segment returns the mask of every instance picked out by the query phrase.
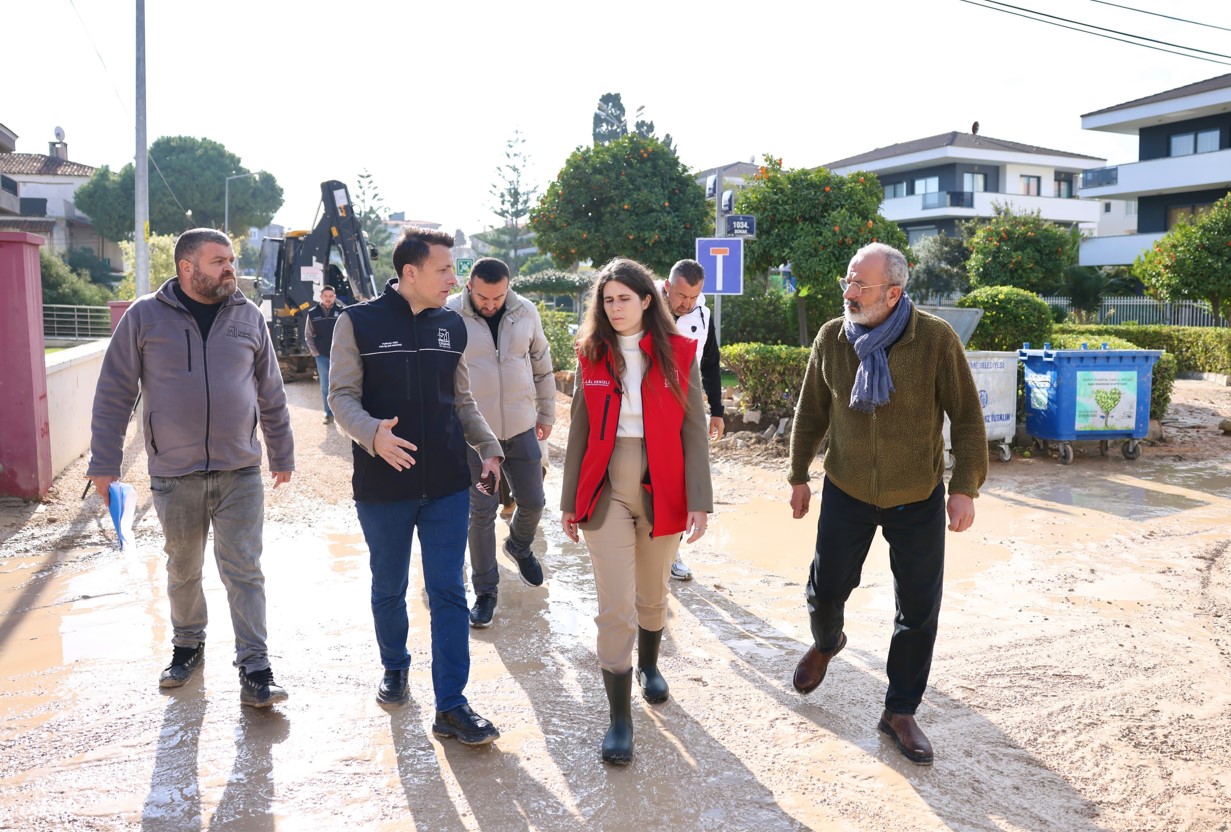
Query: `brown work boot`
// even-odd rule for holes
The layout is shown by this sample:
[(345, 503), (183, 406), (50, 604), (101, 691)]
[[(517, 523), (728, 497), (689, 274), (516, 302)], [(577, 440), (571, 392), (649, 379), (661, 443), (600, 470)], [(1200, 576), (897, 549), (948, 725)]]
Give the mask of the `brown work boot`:
[(885, 709), (878, 724), (879, 730), (892, 738), (900, 752), (911, 761), (919, 765), (931, 765), (933, 761), (933, 750), (929, 741), (918, 725), (913, 715), (893, 713)]
[(798, 692), (805, 694), (809, 693), (818, 687), (824, 679), (830, 660), (835, 656), (846, 646), (847, 638), (843, 632), (837, 647), (829, 652), (822, 652), (814, 645), (810, 647), (798, 664), (793, 677), (793, 685)]

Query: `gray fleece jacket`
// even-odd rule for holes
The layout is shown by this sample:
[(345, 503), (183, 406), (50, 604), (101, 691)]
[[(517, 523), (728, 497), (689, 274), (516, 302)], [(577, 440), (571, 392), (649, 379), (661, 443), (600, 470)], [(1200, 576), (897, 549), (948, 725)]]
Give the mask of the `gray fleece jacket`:
[(139, 390), (144, 398), (144, 434), (149, 472), (152, 476), (175, 477), (198, 471), (225, 471), (260, 465), (262, 449), (257, 434), (258, 425), (269, 447), (270, 470), (277, 472), (294, 471), (294, 449), (289, 414), (277, 359), (266, 323), (259, 308), (237, 291), (225, 300), (205, 342), (191, 313), (175, 296), (173, 277), (158, 290), (135, 301), (118, 324), (105, 356), (93, 403), (91, 455), (87, 476), (120, 476), (125, 433)]

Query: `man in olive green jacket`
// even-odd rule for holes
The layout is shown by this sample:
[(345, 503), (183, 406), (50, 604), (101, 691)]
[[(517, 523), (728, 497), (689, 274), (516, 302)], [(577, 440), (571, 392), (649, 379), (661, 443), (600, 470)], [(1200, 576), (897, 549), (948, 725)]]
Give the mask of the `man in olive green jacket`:
[[(794, 418), (790, 454), (791, 508), (796, 519), (808, 513), (811, 495), (808, 469), (827, 431), (830, 439), (823, 463), (825, 475), (815, 551), (806, 593), (814, 642), (796, 668), (793, 684), (802, 693), (812, 692), (823, 681), (829, 661), (845, 646), (843, 605), (859, 581), (862, 566), (878, 526), (889, 544), (897, 613), (887, 664), (888, 688), (879, 727), (908, 759), (925, 766), (933, 762), (932, 746), (913, 718), (928, 682), (941, 599), (947, 511), (949, 531), (963, 532), (974, 522), (974, 499), (987, 474), (987, 444), (979, 394), (959, 340), (946, 322), (915, 309), (905, 291), (908, 274), (905, 256), (888, 245), (873, 243), (856, 252), (842, 281), (845, 317), (826, 322), (814, 340)], [(955, 463), (945, 506), (943, 419), (949, 414)]]

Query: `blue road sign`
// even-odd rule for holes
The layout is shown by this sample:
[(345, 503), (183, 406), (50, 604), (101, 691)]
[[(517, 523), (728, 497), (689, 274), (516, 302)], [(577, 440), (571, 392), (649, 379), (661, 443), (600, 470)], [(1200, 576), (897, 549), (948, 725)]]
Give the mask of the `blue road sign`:
[(743, 275), (743, 240), (739, 238), (696, 238), (696, 260), (702, 265), (705, 275), (702, 292), (713, 295), (741, 295)]
[(726, 216), (726, 233), (727, 237), (755, 238), (756, 234), (756, 224), (754, 215), (740, 214), (734, 214)]

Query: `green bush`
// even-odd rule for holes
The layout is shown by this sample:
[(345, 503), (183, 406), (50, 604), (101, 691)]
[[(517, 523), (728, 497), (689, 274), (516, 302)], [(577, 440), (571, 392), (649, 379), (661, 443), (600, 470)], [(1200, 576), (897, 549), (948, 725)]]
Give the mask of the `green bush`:
[[(794, 295), (780, 290), (771, 289), (760, 293), (724, 297), (722, 303), (721, 328), (721, 341), (733, 343), (754, 343), (795, 345), (798, 341), (797, 309)], [(713, 297), (707, 296), (707, 304), (712, 307)]]
[(1120, 337), (1145, 349), (1160, 349), (1174, 355), (1180, 372), (1201, 372), (1231, 374), (1231, 329), (1215, 327), (1185, 327), (1162, 325), (1134, 325), (1120, 324), (1095, 326), (1058, 326), (1055, 331), (1060, 333), (1081, 332), (1101, 341), (1107, 336)]
[(965, 308), (982, 308), (984, 313), (969, 342), (968, 350), (1015, 351), (1027, 342), (1036, 348), (1049, 339), (1052, 327), (1052, 313), (1050, 307), (1039, 297), (1025, 290), (1006, 286), (986, 286), (973, 291), (959, 300), (957, 306)]
[(737, 374), (742, 391), (740, 405), (741, 411), (760, 410), (763, 416), (774, 418), (793, 413), (811, 348), (751, 343), (738, 343), (722, 346), (721, 351), (722, 363)]
[(43, 305), (64, 305), (105, 306), (112, 296), (107, 287), (92, 283), (86, 273), (71, 269), (64, 259), (53, 253), (46, 247), (41, 247), (40, 252), (40, 262), (42, 299)]
[[(1171, 400), (1177, 372), (1177, 361), (1175, 356), (1168, 352), (1164, 352), (1153, 366), (1151, 388), (1150, 419), (1162, 419), (1165, 415)], [(1113, 335), (1096, 334), (1088, 330), (1083, 330), (1072, 327), (1070, 331), (1053, 333), (1051, 343), (1052, 349), (1080, 349), (1083, 342), (1091, 349), (1099, 349), (1105, 343), (1109, 349), (1124, 349), (1129, 350), (1150, 349)]]
[(576, 368), (576, 356), (574, 346), (575, 337), (569, 330), (569, 325), (575, 322), (575, 317), (572, 313), (547, 309), (539, 304), (539, 310), (545, 333), (549, 342), (552, 359), (553, 371), (572, 370)]

